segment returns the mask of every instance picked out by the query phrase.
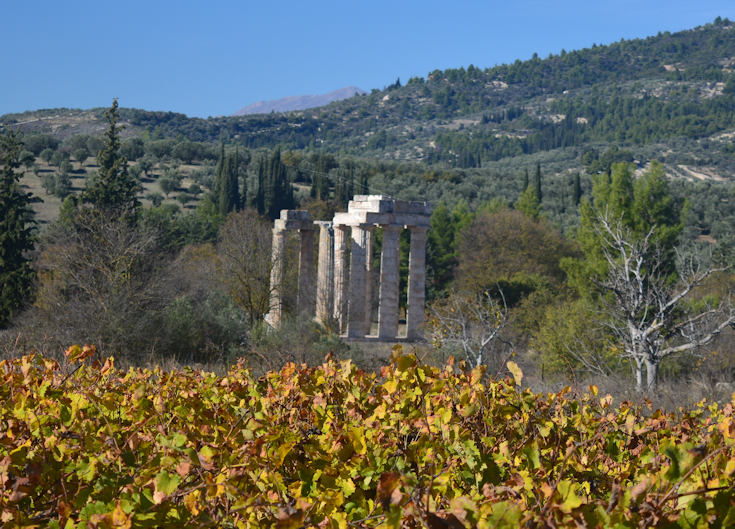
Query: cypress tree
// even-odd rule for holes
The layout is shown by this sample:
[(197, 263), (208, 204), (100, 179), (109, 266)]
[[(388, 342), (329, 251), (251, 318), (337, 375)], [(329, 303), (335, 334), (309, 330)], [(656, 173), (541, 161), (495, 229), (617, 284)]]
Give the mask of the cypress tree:
[(98, 170), (82, 195), (83, 201), (89, 203), (98, 209), (107, 210), (113, 214), (134, 214), (141, 205), (136, 196), (141, 187), (137, 180), (128, 173), (128, 165), (127, 158), (121, 154), (121, 144), (119, 134), (120, 128), (117, 124), (119, 120), (118, 101), (114, 99), (112, 105), (104, 114), (109, 126), (104, 139), (104, 145), (97, 155)]
[[(240, 209), (246, 209), (249, 203), (248, 196), (248, 174), (246, 169), (242, 177), (242, 181), (240, 195)], [(237, 170), (239, 176), (240, 172), (240, 164), (244, 164), (247, 169), (248, 162), (250, 157), (247, 150), (241, 159), (238, 148), (236, 152), (238, 162), (237, 163)]]
[(33, 276), (33, 272), (26, 254), (33, 248), (35, 228), (34, 214), (30, 205), (33, 200), (31, 194), (23, 191), (20, 185), (20, 174), (14, 172), (20, 165), (21, 144), (15, 132), (10, 132), (4, 136), (0, 136), (0, 155), (3, 161), (3, 169), (0, 178), (0, 328), (6, 326), (19, 306), (30, 293)]
[(259, 159), (257, 171), (257, 180), (258, 186), (253, 201), (253, 207), (262, 215), (264, 215), (266, 211), (265, 204), (266, 172), (266, 159), (264, 155)]
[(580, 175), (578, 171), (575, 175), (573, 184), (573, 188), (574, 206), (578, 206), (580, 202), (582, 193), (581, 188), (581, 184)]
[(221, 141), (220, 146), (220, 150), (215, 176), (215, 181), (214, 185), (213, 194), (215, 201), (218, 201), (220, 196), (222, 185), (223, 174), (225, 165), (225, 154), (224, 141)]
[(235, 157), (229, 156), (224, 160), (219, 178), (219, 194), (217, 198), (218, 211), (221, 215), (226, 216), (230, 212), (237, 209), (239, 196), (238, 185), (238, 177), (235, 166)]
[(541, 174), (540, 163), (537, 163), (536, 169), (535, 180), (536, 193), (539, 204), (541, 203), (543, 198), (541, 181), (542, 177)]
[(529, 184), (529, 175), (527, 167), (524, 172), (524, 177), (521, 192), (525, 191), (528, 188)]

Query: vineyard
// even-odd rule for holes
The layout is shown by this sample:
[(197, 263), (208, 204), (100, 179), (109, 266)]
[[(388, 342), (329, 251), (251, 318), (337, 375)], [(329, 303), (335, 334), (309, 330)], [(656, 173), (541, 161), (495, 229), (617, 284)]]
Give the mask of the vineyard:
[(116, 370), (113, 360), (96, 361), (93, 347), (69, 348), (65, 365), (36, 354), (0, 363), (0, 512), (2, 527), (117, 528), (170, 527), (426, 527), (430, 528), (603, 527), (735, 527), (735, 422), (732, 403), (720, 407), (704, 403), (675, 417), (599, 395), (594, 387), (581, 397), (567, 390), (554, 394), (536, 394), (522, 387), (522, 372), (509, 362), (510, 376), (502, 380), (487, 379), (481, 369), (465, 370), (454, 364), (434, 368), (396, 350), (390, 364), (377, 373), (364, 372), (349, 361), (328, 360), (315, 369), (291, 364), (257, 379), (239, 364), (222, 377), (189, 369), (167, 372), (160, 369)]

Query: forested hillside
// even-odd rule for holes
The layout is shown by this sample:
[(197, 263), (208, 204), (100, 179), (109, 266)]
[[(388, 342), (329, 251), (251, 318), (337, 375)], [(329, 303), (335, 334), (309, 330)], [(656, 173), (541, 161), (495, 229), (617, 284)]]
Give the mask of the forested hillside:
[[(729, 20), (717, 19), (714, 23), (694, 29), (588, 48), (484, 69), (473, 66), (429, 73), (425, 78), (411, 78), (404, 85), (398, 80), (385, 88), (319, 108), (286, 114), (200, 119), (173, 113), (123, 109), (120, 117), (130, 125), (129, 133), (143, 131), (155, 138), (185, 138), (195, 141), (233, 141), (250, 148), (273, 147), (278, 144), (290, 149), (320, 149), (327, 152), (438, 163), (460, 167), (482, 167), (495, 160), (562, 148), (616, 143), (630, 146), (636, 156), (646, 156), (646, 145), (661, 144), (662, 155), (673, 145), (678, 146), (666, 161), (713, 167), (729, 177), (733, 172), (731, 137), (717, 134), (734, 129), (735, 85), (732, 70), (735, 59), (735, 33)], [(3, 116), (3, 123), (22, 123), (21, 128), (64, 135), (91, 126), (101, 118), (102, 110), (93, 110), (80, 117), (80, 113), (61, 109)]]

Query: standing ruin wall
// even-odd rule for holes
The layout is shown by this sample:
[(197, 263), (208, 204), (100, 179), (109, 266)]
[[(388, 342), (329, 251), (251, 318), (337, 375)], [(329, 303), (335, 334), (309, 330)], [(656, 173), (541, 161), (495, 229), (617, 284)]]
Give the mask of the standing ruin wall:
[[(271, 311), (267, 319), (271, 325), (278, 326), (283, 316), (282, 287), (286, 230), (298, 230), (300, 236), (298, 304), (299, 311), (314, 310), (317, 319), (322, 322), (333, 322), (342, 334), (349, 338), (388, 341), (399, 339), (398, 333), (400, 282), (399, 241), (402, 230), (410, 230), (410, 240), (406, 333), (405, 340), (420, 340), (425, 311), (426, 234), (430, 224), (431, 206), (426, 202), (407, 202), (380, 195), (357, 195), (348, 203), (348, 211), (335, 214), (333, 221), (311, 221), (307, 211), (283, 210), (274, 225)], [(376, 227), (383, 233), (379, 277), (377, 335), (371, 335), (373, 297), (373, 240)], [(314, 289), (313, 245), (314, 233), (318, 227), (319, 235), (318, 270)]]

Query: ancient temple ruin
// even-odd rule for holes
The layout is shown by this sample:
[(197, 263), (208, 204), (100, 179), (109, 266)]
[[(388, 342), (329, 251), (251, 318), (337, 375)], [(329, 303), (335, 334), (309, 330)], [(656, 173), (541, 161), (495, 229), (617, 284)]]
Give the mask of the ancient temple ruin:
[[(290, 230), (299, 231), (300, 241), (297, 306), (300, 313), (311, 309), (320, 322), (333, 322), (342, 334), (353, 339), (374, 339), (384, 341), (392, 341), (403, 338), (413, 340), (420, 339), (425, 310), (425, 274), (426, 234), (430, 224), (431, 207), (428, 203), (401, 201), (379, 195), (357, 195), (349, 203), (347, 212), (337, 213), (332, 221), (311, 221), (307, 211), (283, 210), (273, 229), (273, 259), (271, 308), (267, 320), (274, 326), (279, 325), (283, 315), (283, 297), (282, 286), (286, 233)], [(410, 242), (406, 328), (406, 336), (398, 337), (400, 280), (399, 239), (401, 232), (407, 228), (410, 233)], [(372, 335), (374, 291), (373, 240), (376, 227), (382, 229), (382, 237), (378, 289), (377, 333)], [(315, 289), (314, 284), (313, 242), (315, 229), (319, 230), (318, 265)]]

